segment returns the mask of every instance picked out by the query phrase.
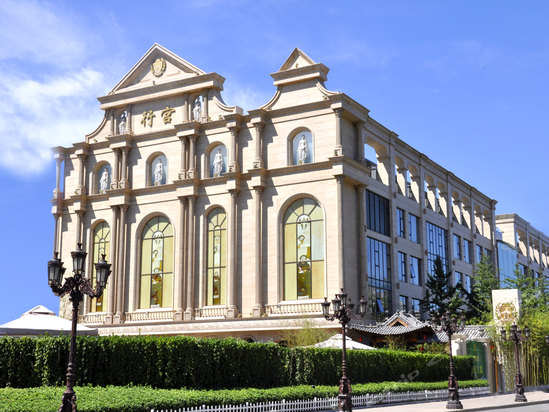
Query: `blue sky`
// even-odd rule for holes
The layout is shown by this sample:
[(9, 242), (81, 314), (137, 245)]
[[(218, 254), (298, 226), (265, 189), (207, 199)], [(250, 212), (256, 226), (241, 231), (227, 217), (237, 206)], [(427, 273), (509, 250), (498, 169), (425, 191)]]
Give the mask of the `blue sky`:
[(549, 235), (549, 222), (546, 218), (547, 184), (549, 59), (549, 1), (448, 1), (265, 1), (213, 0), (146, 2), (130, 1), (52, 1), (2, 0), (0, 9), (0, 210), (6, 229), (0, 249), (0, 280), (0, 324), (10, 320), (39, 303), (57, 311), (59, 302), (47, 286), (46, 263), (52, 254), (53, 228), (50, 200), (55, 183), (55, 170), (49, 148), (58, 145), (70, 146), (95, 129), (102, 117), (96, 97), (106, 94), (156, 41), (206, 72), (216, 72), (226, 78), (224, 100), (250, 110), (268, 101), (275, 91), (270, 73), (278, 70), (295, 46), (330, 68), (327, 85), (330, 90), (342, 91), (372, 111), (371, 116), (398, 134), (402, 139), (498, 202), (497, 213), (516, 213)]

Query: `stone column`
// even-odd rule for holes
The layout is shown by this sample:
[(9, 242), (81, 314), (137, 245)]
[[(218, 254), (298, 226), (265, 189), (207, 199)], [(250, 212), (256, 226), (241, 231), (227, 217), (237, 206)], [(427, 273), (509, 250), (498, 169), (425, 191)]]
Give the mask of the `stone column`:
[(118, 255), (118, 206), (112, 206), (111, 235), (111, 239), (110, 262), (112, 266), (112, 273), (107, 284), (108, 291), (107, 312), (105, 320), (107, 324), (113, 323), (115, 308), (115, 296), (118, 279), (117, 267)]
[(197, 176), (196, 169), (196, 143), (197, 137), (198, 136), (194, 135), (193, 136), (189, 136), (190, 143), (189, 158), (189, 168), (187, 172), (187, 177), (189, 178), (193, 178)]
[(116, 189), (118, 188), (119, 178), (119, 171), (120, 157), (120, 153), (119, 149), (113, 149), (114, 154), (115, 156), (115, 160), (112, 169), (113, 177), (111, 183), (111, 189)]
[(121, 170), (121, 178), (118, 187), (122, 189), (127, 188), (129, 188), (129, 182), (127, 178), (127, 157), (129, 149), (126, 147), (122, 147), (124, 148), (121, 148), (122, 157)]
[(195, 218), (194, 214), (195, 196), (188, 196), (188, 223), (187, 260), (186, 293), (186, 304), (187, 306), (184, 315), (184, 320), (190, 320), (193, 318), (194, 302), (194, 267), (195, 233)]
[(187, 146), (187, 139), (185, 136), (181, 136), (180, 139), (181, 143), (180, 164), (180, 170), (178, 176), (179, 179), (184, 179), (186, 178), (187, 166), (186, 160)]
[(337, 234), (338, 248), (338, 275), (339, 283), (338, 290), (341, 288), (345, 289), (344, 264), (344, 249), (343, 226), (343, 191), (344, 175), (339, 175), (335, 176), (336, 180), (336, 185), (338, 208), (337, 207), (338, 215), (338, 225), (337, 223), (338, 230)]
[(261, 132), (264, 126), (264, 123), (254, 123), (255, 135), (254, 133), (255, 145), (255, 156), (253, 164), (253, 168), (259, 168), (263, 167), (262, 150), (262, 145)]
[(61, 171), (61, 167), (63, 160), (63, 159), (59, 153), (55, 153), (56, 161), (56, 184), (55, 188), (53, 192), (53, 198), (57, 199), (62, 197), (62, 194), (60, 186)]
[(82, 243), (82, 216), (84, 212), (81, 210), (77, 210), (76, 213), (76, 223), (75, 221), (76, 227), (76, 237), (75, 235), (76, 240), (76, 244), (81, 243)]
[(185, 122), (189, 121), (189, 94), (187, 93), (186, 92), (183, 96), (183, 118), (183, 122)]
[(202, 112), (202, 121), (207, 123), (209, 115), (208, 113), (209, 111), (208, 102), (208, 95), (209, 89), (205, 89), (202, 96), (203, 103)]
[(78, 156), (79, 164), (78, 185), (75, 191), (75, 194), (80, 195), (82, 195), (86, 193), (85, 181), (85, 162), (87, 155), (86, 153), (80, 153), (76, 156)]
[(114, 109), (110, 109), (110, 128), (109, 135), (112, 136), (115, 134), (115, 111)]
[(118, 233), (117, 260), (116, 292), (116, 312), (114, 318), (114, 323), (122, 323), (124, 319), (124, 312), (125, 266), (125, 254), (126, 232), (126, 217), (127, 205), (120, 205), (120, 218), (118, 223), (119, 227)]
[[(358, 281), (359, 289), (359, 294), (365, 296), (367, 301), (370, 299), (368, 288), (368, 276), (366, 230), (366, 200), (365, 202), (366, 185), (358, 185), (356, 186), (359, 199), (359, 226), (358, 230), (360, 251), (359, 256), (360, 261), (358, 266), (359, 272), (359, 277)], [(368, 314), (370, 308), (368, 304), (367, 308)]]
[(174, 306), (175, 310), (174, 321), (182, 321), (185, 308), (184, 295), (185, 264), (185, 240), (186, 238), (185, 233), (186, 201), (185, 197), (180, 197), (179, 218), (179, 235), (177, 236), (178, 240), (178, 271), (176, 272), (174, 292)]
[(54, 232), (53, 251), (56, 252), (60, 252), (59, 241), (59, 232), (60, 216), (62, 216), (58, 213), (54, 213), (53, 215), (54, 219)]
[(362, 164), (365, 164), (365, 160), (364, 145), (365, 144), (363, 130), (365, 122), (363, 121), (358, 121), (354, 123), (356, 131), (357, 151), (356, 160)]
[(128, 105), (126, 110), (127, 112), (127, 118), (126, 120), (127, 124), (126, 129), (126, 133), (129, 134), (133, 133), (133, 124), (132, 120), (133, 118), (132, 114), (133, 108), (133, 104), (129, 104), (131, 105)]
[(342, 145), (341, 126), (344, 110), (345, 109), (341, 108), (334, 109), (336, 124), (335, 122), (336, 128), (336, 144), (334, 150), (334, 156), (342, 156), (343, 154)]
[(252, 313), (253, 317), (259, 317), (263, 314), (262, 295), (262, 284), (263, 280), (262, 271), (262, 201), (261, 196), (264, 189), (262, 185), (254, 187), (255, 193), (255, 269), (255, 302)]
[(229, 318), (235, 318), (238, 312), (236, 305), (236, 262), (237, 258), (236, 241), (236, 233), (237, 229), (236, 222), (237, 206), (236, 208), (237, 191), (233, 189), (230, 192), (230, 205), (227, 218), (228, 227), (227, 234), (228, 235), (227, 244), (227, 305), (228, 307), (226, 317)]
[(236, 127), (230, 127), (231, 139), (230, 146), (229, 161), (229, 165), (228, 172), (236, 172), (240, 171), (238, 160), (238, 147), (237, 143), (238, 131), (239, 129)]

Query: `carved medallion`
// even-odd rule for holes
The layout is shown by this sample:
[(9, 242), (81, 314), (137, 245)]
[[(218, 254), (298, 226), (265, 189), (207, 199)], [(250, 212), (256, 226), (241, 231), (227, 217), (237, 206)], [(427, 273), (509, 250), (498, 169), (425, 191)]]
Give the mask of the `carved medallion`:
[(166, 69), (166, 62), (164, 58), (160, 57), (161, 58), (157, 58), (152, 64), (151, 67), (151, 71), (154, 76), (159, 77), (163, 75)]

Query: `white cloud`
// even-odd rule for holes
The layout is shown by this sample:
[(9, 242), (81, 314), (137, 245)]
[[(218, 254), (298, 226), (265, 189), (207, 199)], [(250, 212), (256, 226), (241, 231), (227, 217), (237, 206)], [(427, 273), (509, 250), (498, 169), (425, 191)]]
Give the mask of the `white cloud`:
[(268, 95), (265, 91), (260, 92), (247, 86), (243, 86), (237, 81), (231, 78), (231, 80), (226, 82), (225, 86), (225, 90), (222, 94), (223, 99), (226, 104), (231, 106), (236, 105), (242, 108), (245, 112), (254, 109), (256, 109), (268, 102), (274, 93), (275, 88), (272, 91), (272, 95)]

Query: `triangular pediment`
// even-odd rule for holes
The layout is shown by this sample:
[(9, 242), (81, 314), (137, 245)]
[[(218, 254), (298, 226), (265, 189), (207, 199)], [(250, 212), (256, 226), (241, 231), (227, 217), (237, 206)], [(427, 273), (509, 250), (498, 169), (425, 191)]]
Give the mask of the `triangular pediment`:
[(316, 64), (316, 62), (311, 59), (308, 55), (298, 48), (295, 48), (279, 70), (279, 72), (286, 70), (293, 69)]
[(113, 94), (123, 90), (150, 86), (152, 84), (162, 83), (191, 77), (206, 74), (205, 72), (160, 45), (155, 43), (113, 89), (109, 94)]

